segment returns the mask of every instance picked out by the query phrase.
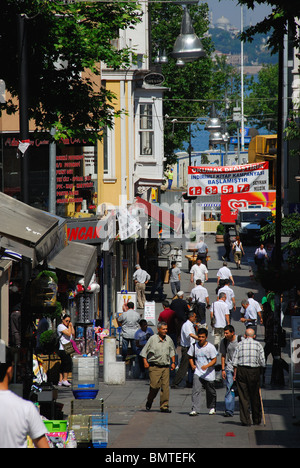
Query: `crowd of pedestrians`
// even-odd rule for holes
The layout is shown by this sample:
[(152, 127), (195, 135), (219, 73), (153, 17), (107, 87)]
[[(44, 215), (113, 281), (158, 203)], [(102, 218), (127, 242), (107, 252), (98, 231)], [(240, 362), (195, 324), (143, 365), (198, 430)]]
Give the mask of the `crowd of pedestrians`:
[[(157, 333), (151, 333), (146, 321), (130, 307), (118, 322), (122, 326), (123, 342), (123, 360), (128, 350), (129, 340), (133, 351), (137, 355), (142, 378), (149, 378), (149, 391), (145, 410), (150, 411), (156, 395), (160, 392), (160, 411), (169, 414), (169, 387), (174, 390), (181, 388), (184, 381), (186, 387), (192, 388), (190, 416), (198, 416), (204, 399), (209, 415), (216, 413), (216, 376), (219, 371), (225, 384), (224, 405), (224, 417), (232, 417), (235, 411), (236, 397), (239, 396), (239, 409), (241, 424), (246, 425), (254, 424), (261, 424), (261, 408), (260, 387), (268, 355), (273, 352), (274, 311), (271, 304), (267, 299), (258, 301), (251, 290), (238, 305), (236, 300), (234, 275), (228, 265), (232, 252), (238, 270), (244, 253), (243, 247), (238, 238), (228, 248), (228, 232), (227, 234), (223, 261), (216, 275), (216, 296), (210, 299), (206, 285), (209, 273), (207, 264), (208, 248), (202, 238), (196, 245), (197, 257), (189, 272), (190, 276), (191, 290), (186, 296), (181, 287), (182, 273), (176, 262), (172, 261), (169, 276), (172, 301), (163, 300), (158, 319)], [(134, 277), (137, 287), (139, 308), (144, 304), (144, 285), (149, 279), (149, 275), (137, 265)], [(265, 348), (256, 340), (257, 324), (265, 326)], [(232, 323), (237, 320), (244, 324), (245, 332), (238, 336)], [(255, 258), (264, 255), (261, 245), (256, 251)], [(210, 332), (213, 336), (212, 343), (207, 339)]]
[[(238, 395), (240, 419), (242, 425), (261, 424), (261, 406), (260, 387), (268, 355), (273, 352), (272, 346), (274, 323), (274, 312), (269, 301), (258, 301), (253, 292), (249, 291), (239, 305), (236, 301), (234, 276), (228, 265), (231, 252), (239, 270), (244, 250), (238, 238), (230, 249), (225, 245), (226, 252), (216, 276), (216, 296), (210, 299), (206, 285), (209, 273), (207, 261), (208, 249), (202, 238), (196, 245), (197, 258), (190, 270), (191, 292), (185, 295), (181, 287), (181, 272), (175, 261), (172, 262), (170, 272), (171, 301), (163, 300), (162, 305), (163, 309), (158, 316), (158, 334), (149, 339), (140, 354), (140, 359), (144, 359), (143, 368), (149, 371), (150, 387), (145, 409), (150, 410), (154, 399), (160, 389), (160, 408), (162, 412), (170, 412), (168, 386), (175, 390), (182, 387), (182, 381), (187, 388), (192, 388), (190, 416), (197, 416), (201, 411), (201, 407), (205, 402), (209, 415), (216, 413), (216, 375), (219, 370), (225, 385), (224, 404), (224, 417), (233, 417)], [(257, 324), (265, 326), (265, 348), (256, 340)], [(237, 336), (232, 320), (238, 320), (245, 325), (245, 332)], [(212, 343), (208, 341), (209, 332), (213, 335)], [(159, 350), (163, 342), (165, 349), (162, 354)], [(259, 256), (262, 245), (255, 253)], [(173, 371), (177, 362), (176, 372)]]

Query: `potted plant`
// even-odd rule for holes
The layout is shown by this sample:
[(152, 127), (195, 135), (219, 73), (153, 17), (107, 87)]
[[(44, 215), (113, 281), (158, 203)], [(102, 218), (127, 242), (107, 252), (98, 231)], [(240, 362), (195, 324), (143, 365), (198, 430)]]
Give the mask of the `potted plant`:
[(216, 230), (216, 239), (215, 237), (216, 243), (222, 243), (224, 242), (224, 238), (225, 228), (223, 224), (219, 223)]

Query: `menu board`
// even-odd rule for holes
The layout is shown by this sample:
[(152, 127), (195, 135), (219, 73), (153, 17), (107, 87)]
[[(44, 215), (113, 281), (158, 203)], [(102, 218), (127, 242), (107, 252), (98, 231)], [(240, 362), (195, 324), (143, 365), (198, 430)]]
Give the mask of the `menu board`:
[(84, 155), (62, 155), (56, 157), (56, 198), (58, 204), (71, 203), (82, 203), (83, 199), (81, 192), (82, 189), (92, 190), (94, 186), (91, 175), (82, 175), (85, 173), (84, 168), (85, 160)]

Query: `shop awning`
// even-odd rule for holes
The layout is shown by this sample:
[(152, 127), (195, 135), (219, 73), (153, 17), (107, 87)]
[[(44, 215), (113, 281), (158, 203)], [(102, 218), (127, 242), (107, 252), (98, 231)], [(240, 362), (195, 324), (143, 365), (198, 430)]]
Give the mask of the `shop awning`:
[(0, 227), (1, 247), (13, 250), (22, 255), (29, 257), (33, 260), (33, 265), (42, 261), (47, 257), (57, 242), (58, 228), (58, 218), (54, 217), (47, 213), (23, 203), (3, 193), (0, 193)]
[(84, 278), (85, 285), (88, 285), (90, 283), (92, 276), (95, 272), (97, 265), (97, 248), (93, 246), (85, 244), (74, 242), (70, 242), (67, 246), (62, 249), (50, 262), (51, 266), (60, 270), (67, 272), (76, 276), (79, 278)]
[(139, 197), (136, 197), (136, 203), (139, 204), (144, 205), (146, 214), (161, 224), (170, 228), (177, 232), (181, 229), (182, 220), (178, 217), (157, 205), (149, 202)]

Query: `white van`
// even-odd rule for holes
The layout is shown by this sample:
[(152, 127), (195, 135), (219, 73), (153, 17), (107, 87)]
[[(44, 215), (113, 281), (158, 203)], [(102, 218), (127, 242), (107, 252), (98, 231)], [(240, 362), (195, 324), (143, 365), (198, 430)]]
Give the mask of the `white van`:
[(264, 225), (269, 222), (272, 212), (269, 208), (264, 207), (260, 205), (249, 205), (248, 208), (244, 208), (238, 209), (237, 218), (235, 223), (236, 235), (238, 235), (242, 243), (256, 243), (260, 241), (260, 228)]

